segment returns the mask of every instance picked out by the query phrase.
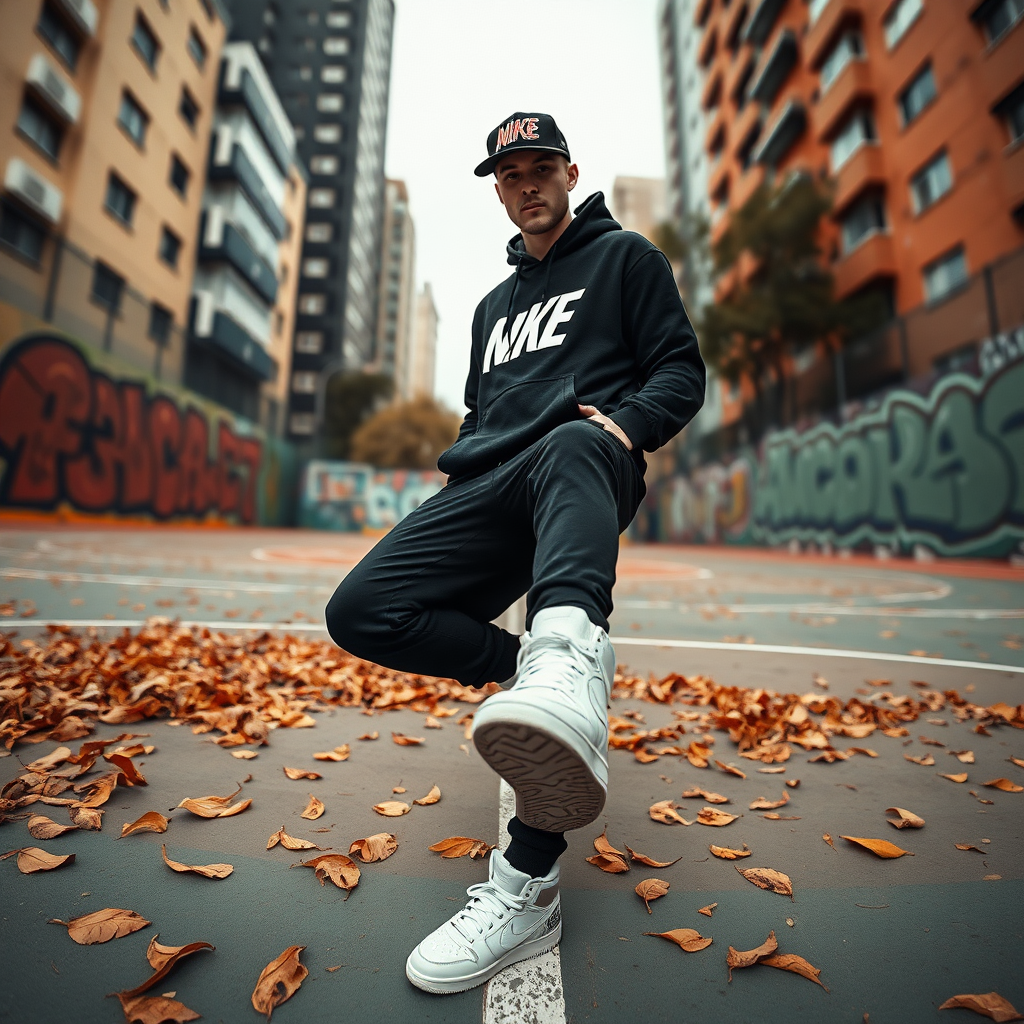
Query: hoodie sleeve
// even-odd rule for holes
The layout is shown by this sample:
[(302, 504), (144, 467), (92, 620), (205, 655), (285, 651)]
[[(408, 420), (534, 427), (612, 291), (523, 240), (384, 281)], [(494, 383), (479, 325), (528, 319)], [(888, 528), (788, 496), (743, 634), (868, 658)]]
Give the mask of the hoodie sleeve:
[(683, 428), (701, 408), (705, 395), (706, 373), (695, 334), (684, 309), (669, 263), (659, 250), (651, 249), (635, 261), (625, 274), (622, 293), (623, 325), (625, 339), (636, 360), (640, 390), (626, 399), (610, 417), (627, 435), (635, 448), (653, 452), (665, 444)]
[(472, 328), (471, 356), (464, 394), (464, 402), (468, 410), (459, 429), (456, 443), (475, 433), (478, 420), (478, 395), (480, 378), (482, 339), (480, 324), (482, 304), (477, 307), (474, 317)]

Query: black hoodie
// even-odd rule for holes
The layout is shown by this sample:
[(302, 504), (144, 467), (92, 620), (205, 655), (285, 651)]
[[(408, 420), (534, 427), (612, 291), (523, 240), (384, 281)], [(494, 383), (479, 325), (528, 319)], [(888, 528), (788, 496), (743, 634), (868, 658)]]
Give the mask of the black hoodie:
[(608, 212), (601, 192), (590, 196), (542, 261), (527, 254), (520, 234), (508, 243), (508, 260), (517, 270), (479, 303), (473, 320), (471, 364), (464, 396), (468, 411), (455, 444), (440, 456), (437, 467), (454, 479), (477, 474), (508, 460), (561, 424), (581, 417), (577, 404), (594, 405), (629, 436), (636, 454), (658, 449), (679, 432), (695, 415), (704, 401), (705, 368), (668, 262), (660, 250), (641, 235), (623, 230)]

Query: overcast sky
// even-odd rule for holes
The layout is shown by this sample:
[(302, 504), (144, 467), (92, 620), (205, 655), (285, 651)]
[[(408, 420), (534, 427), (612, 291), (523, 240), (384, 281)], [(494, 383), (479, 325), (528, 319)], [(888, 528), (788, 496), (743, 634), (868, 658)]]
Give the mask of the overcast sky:
[(416, 231), (416, 280), (431, 282), (440, 318), (436, 383), (437, 396), (461, 413), (473, 312), (480, 299), (512, 271), (505, 258), (505, 243), (516, 231), (494, 194), (493, 178), (477, 179), (472, 170), (486, 155), (486, 136), (513, 111), (542, 111), (555, 117), (581, 170), (574, 206), (599, 189), (609, 200), (616, 175), (663, 177), (664, 157), (654, 0), (397, 0), (386, 164), (387, 176), (406, 180)]

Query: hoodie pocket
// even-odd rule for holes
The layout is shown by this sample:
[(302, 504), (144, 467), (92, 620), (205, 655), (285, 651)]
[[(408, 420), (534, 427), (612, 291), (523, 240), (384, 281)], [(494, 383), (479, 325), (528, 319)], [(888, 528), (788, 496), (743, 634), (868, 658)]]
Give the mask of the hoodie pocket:
[(517, 454), (563, 423), (579, 418), (578, 404), (574, 388), (574, 374), (559, 377), (522, 381), (507, 388), (493, 398), (482, 412), (475, 432), (452, 446), (437, 460), (440, 471), (455, 477), (488, 470)]

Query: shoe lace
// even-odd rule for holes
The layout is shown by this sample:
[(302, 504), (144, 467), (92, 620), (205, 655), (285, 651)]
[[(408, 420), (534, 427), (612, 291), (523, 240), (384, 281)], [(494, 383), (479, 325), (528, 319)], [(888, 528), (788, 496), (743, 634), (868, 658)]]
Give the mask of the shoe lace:
[[(559, 635), (544, 635), (531, 638), (521, 651), (517, 683), (523, 683), (539, 671), (543, 671), (546, 681), (554, 680), (572, 685), (583, 671), (586, 663), (597, 665), (597, 660), (593, 653), (573, 638)], [(554, 654), (556, 658), (544, 658), (544, 654)]]
[(507, 914), (523, 912), (530, 901), (530, 897), (510, 894), (491, 881), (471, 885), (466, 892), (471, 897), (465, 908), (452, 919), (452, 924), (467, 940), (472, 941), (474, 937), (470, 931), (475, 931), (478, 936), (484, 935), (493, 925), (494, 919), (503, 920)]

